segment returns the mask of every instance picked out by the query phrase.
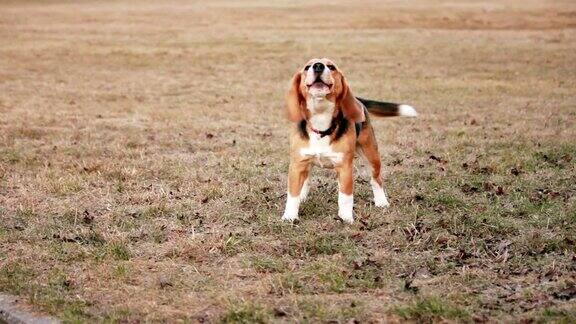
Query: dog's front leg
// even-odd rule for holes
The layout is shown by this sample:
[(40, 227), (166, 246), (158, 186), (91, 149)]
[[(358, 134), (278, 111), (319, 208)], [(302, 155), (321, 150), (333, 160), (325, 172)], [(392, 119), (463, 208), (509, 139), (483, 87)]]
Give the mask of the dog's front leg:
[[(304, 198), (303, 187), (308, 178), (309, 172), (307, 166), (300, 163), (291, 163), (289, 168), (288, 179), (288, 187), (286, 205), (282, 220), (289, 221), (291, 222), (298, 219), (298, 212), (300, 203)], [(307, 188), (305, 188), (307, 195)]]
[(352, 163), (345, 163), (337, 169), (338, 175), (339, 186), (338, 203), (338, 216), (344, 221), (348, 223), (353, 223), (353, 168)]

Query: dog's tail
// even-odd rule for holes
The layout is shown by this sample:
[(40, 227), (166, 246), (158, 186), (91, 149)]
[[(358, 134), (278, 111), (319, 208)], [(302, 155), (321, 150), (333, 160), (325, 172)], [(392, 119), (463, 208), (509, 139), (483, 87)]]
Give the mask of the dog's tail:
[(380, 117), (392, 117), (396, 116), (415, 117), (418, 115), (416, 111), (412, 106), (404, 104), (400, 104), (385, 102), (377, 101), (356, 97), (366, 108), (370, 113)]

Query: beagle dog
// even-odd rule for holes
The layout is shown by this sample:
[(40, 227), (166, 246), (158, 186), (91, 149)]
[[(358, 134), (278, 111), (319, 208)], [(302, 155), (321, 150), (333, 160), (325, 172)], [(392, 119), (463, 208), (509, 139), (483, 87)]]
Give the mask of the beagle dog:
[(288, 188), (286, 205), (282, 220), (291, 222), (297, 219), (300, 203), (306, 199), (309, 189), (309, 174), (313, 165), (335, 169), (338, 176), (338, 215), (344, 222), (353, 223), (353, 160), (357, 153), (365, 158), (371, 167), (371, 177), (370, 181), (376, 206), (387, 207), (389, 203), (383, 187), (380, 156), (373, 128), (368, 117), (368, 112), (378, 116), (404, 116), (413, 117), (417, 116), (415, 109), (408, 105), (382, 102), (358, 98), (353, 95), (343, 74), (331, 60), (323, 58), (321, 59), (312, 59), (293, 76), (287, 98), (287, 113), (289, 120), (293, 123), (290, 138), (290, 160), (288, 176)]

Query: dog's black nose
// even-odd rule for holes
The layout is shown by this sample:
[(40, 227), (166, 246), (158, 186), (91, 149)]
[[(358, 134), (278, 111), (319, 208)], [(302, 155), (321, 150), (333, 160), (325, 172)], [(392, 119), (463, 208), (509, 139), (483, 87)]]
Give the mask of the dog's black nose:
[(323, 72), (325, 67), (324, 64), (318, 62), (318, 63), (313, 64), (313, 71), (316, 73), (321, 73)]

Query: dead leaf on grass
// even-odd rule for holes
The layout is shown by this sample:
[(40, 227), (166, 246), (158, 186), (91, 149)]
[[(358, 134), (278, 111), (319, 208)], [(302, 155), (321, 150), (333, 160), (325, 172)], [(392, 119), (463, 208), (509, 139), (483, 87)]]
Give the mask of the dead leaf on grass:
[(442, 164), (446, 164), (448, 161), (440, 157), (434, 155), (430, 155), (428, 159), (436, 161)]
[(86, 224), (90, 224), (92, 223), (94, 219), (94, 215), (92, 214), (87, 210), (85, 210), (83, 214), (83, 222)]
[(553, 297), (557, 299), (566, 300), (571, 300), (575, 298), (576, 298), (576, 284), (574, 283), (569, 283), (567, 287), (559, 291), (553, 293)]
[(166, 276), (160, 276), (159, 280), (158, 281), (160, 288), (164, 289), (168, 287), (172, 287), (173, 285), (173, 284), (170, 279)]

